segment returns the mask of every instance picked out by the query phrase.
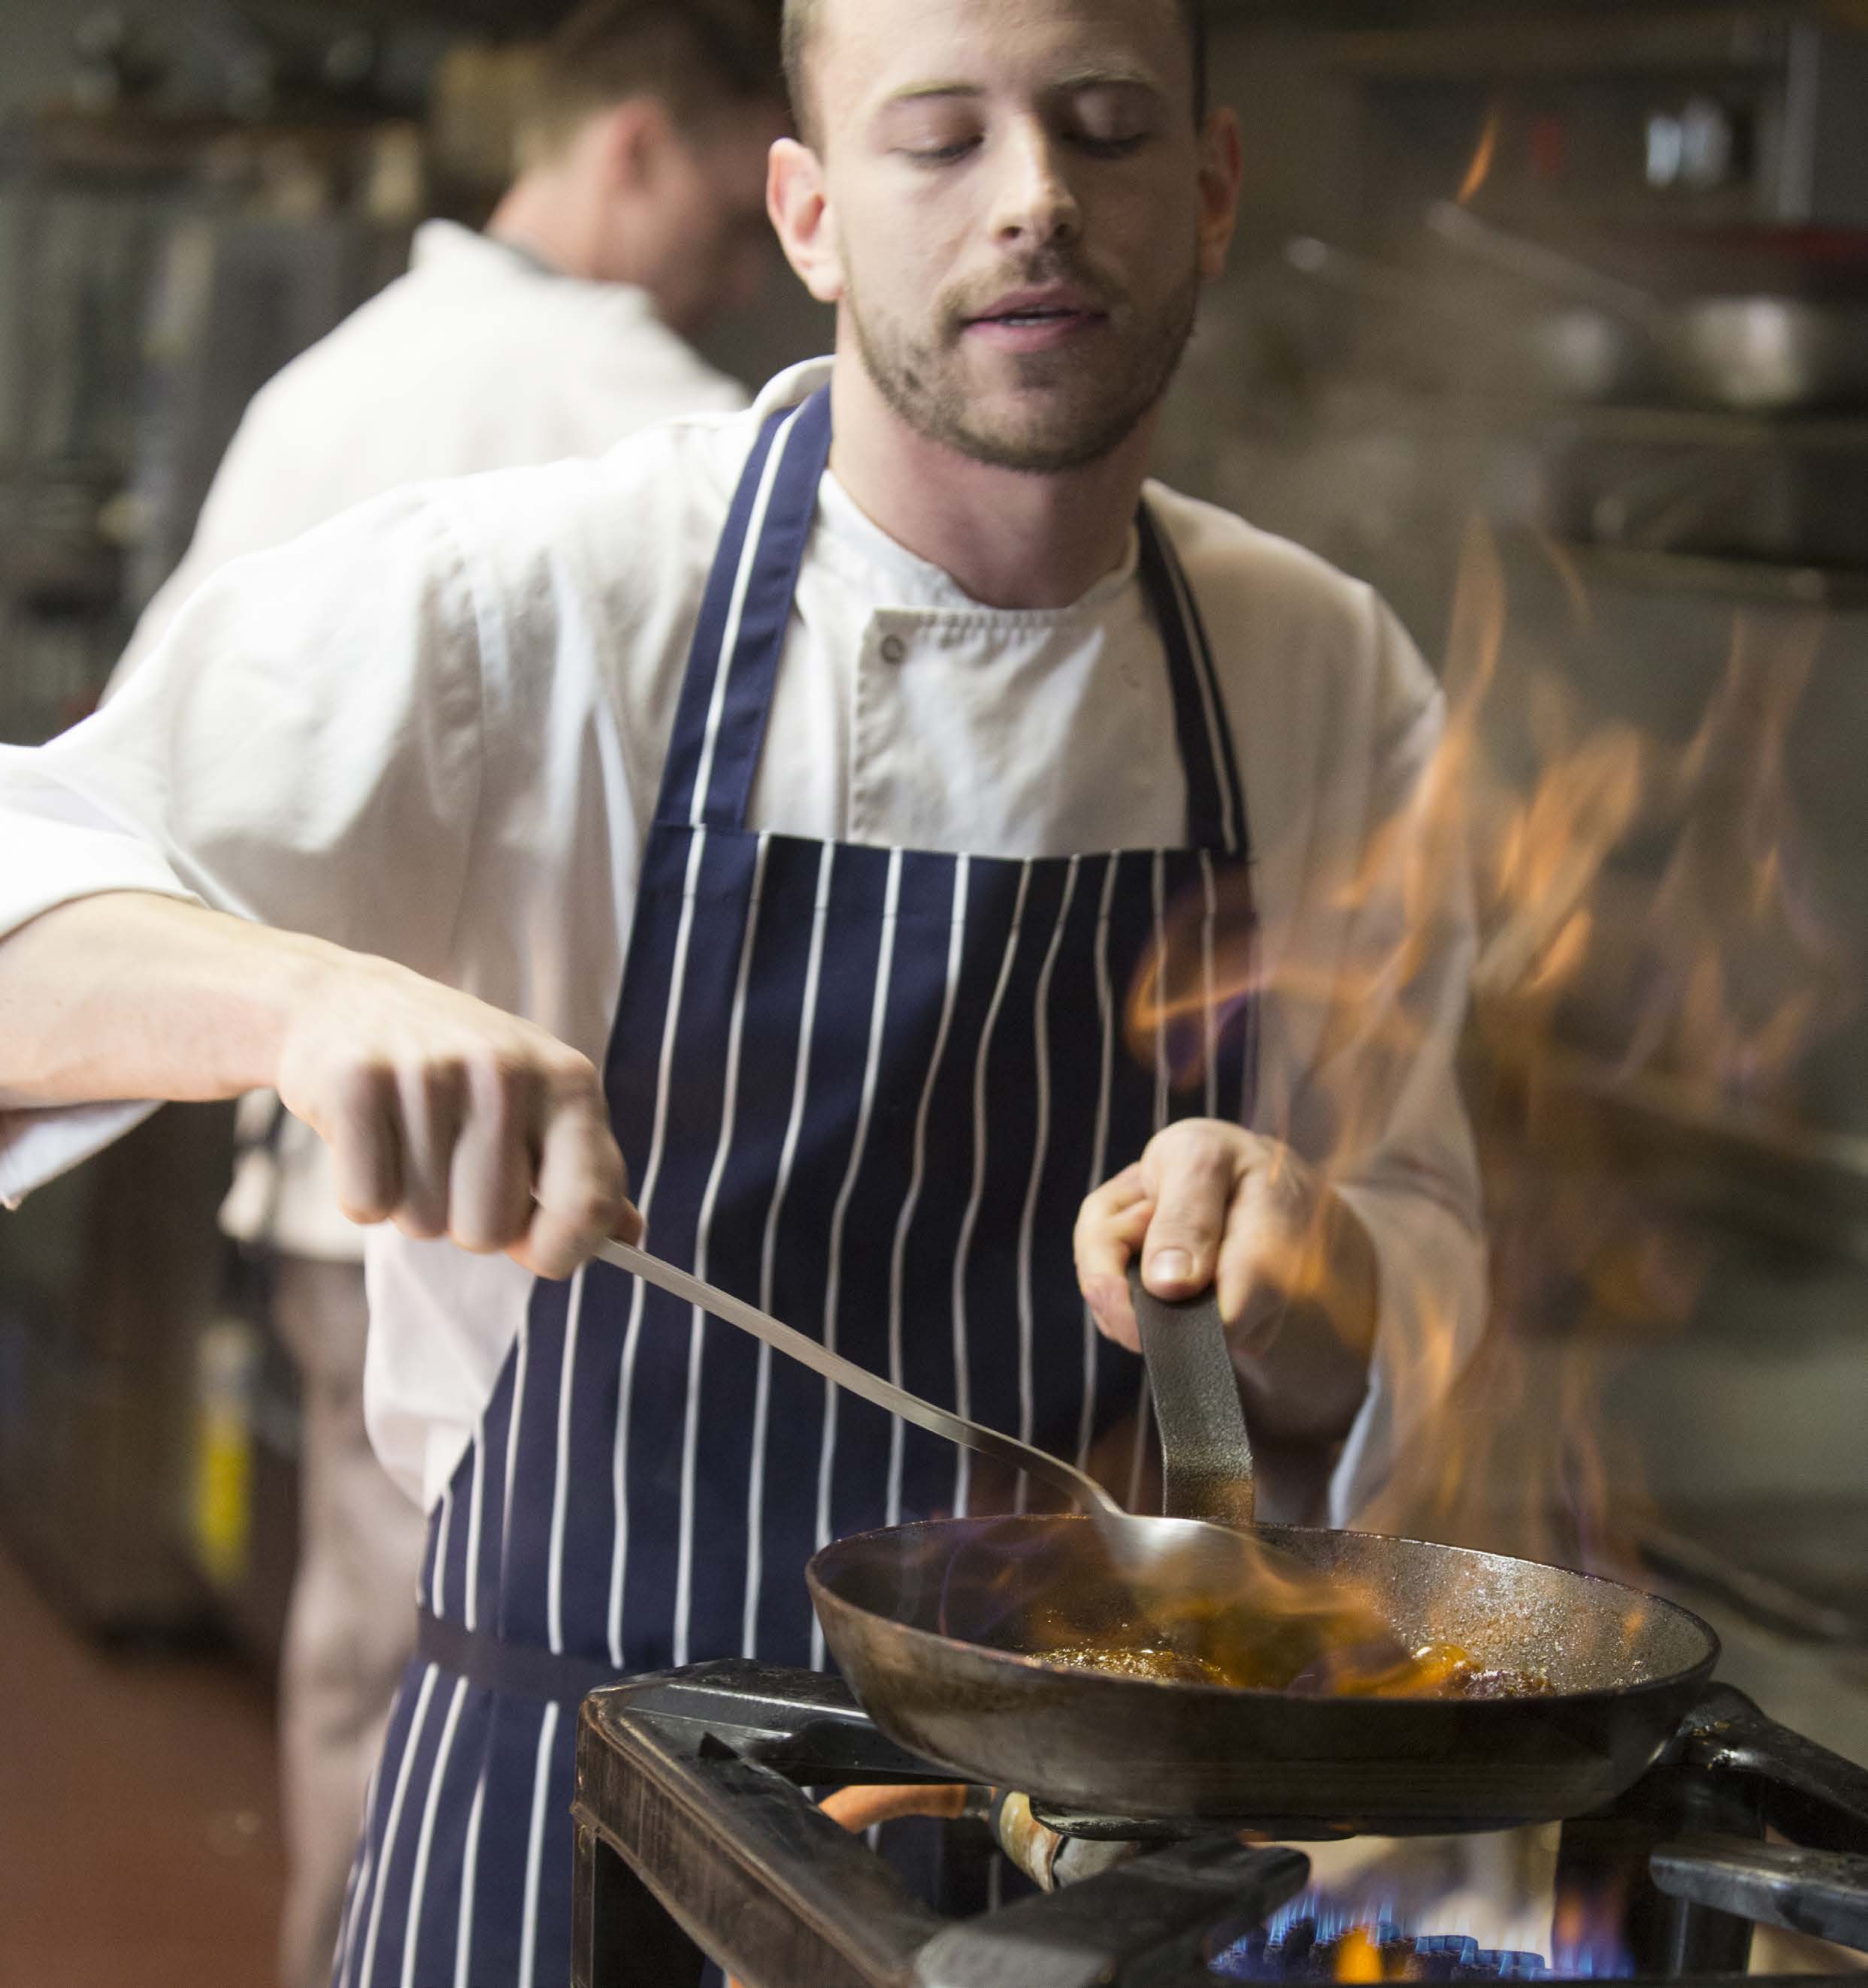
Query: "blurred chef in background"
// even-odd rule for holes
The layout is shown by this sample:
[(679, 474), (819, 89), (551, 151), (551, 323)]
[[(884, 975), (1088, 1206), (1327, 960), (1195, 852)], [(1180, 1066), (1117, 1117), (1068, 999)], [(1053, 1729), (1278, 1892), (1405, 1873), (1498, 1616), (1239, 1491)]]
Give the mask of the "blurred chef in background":
[[(282, 543), (363, 500), (411, 482), (602, 452), (625, 435), (677, 414), (742, 407), (745, 395), (687, 344), (718, 312), (753, 303), (779, 259), (765, 198), (767, 153), (786, 127), (775, 0), (589, 0), (546, 44), (519, 137), (519, 173), (481, 234), (437, 219), (417, 231), (410, 271), (279, 374), (252, 402), (216, 476), (187, 554), (140, 621), (116, 681), (134, 670), (206, 577), (235, 557)], [(424, 1515), (377, 1462), (365, 1430), (361, 1397), (367, 1331), (362, 1232), (339, 1214), (325, 1146), (266, 1093), (244, 1101), (242, 1158), (222, 1222), (268, 1260), (273, 1321), (300, 1368), (304, 1405), (300, 1555), (285, 1636), (281, 1696), (283, 1815), (292, 1870), (280, 1939), (285, 1988), (326, 1982), (366, 1790), (397, 1684), (410, 1650)]]

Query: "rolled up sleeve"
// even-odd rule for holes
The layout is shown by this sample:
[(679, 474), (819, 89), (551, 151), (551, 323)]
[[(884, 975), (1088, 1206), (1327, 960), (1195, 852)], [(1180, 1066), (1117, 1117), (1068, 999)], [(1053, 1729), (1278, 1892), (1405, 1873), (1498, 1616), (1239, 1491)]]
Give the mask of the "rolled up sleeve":
[[(193, 597), (127, 686), (94, 716), (42, 748), (0, 749), (0, 939), (58, 906), (107, 892), (151, 892), (392, 957), (431, 975), (444, 973), (468, 859), (478, 796), (481, 697), (474, 599), (464, 563), (438, 507), (417, 491), (379, 499), (285, 547), (232, 563)], [(129, 1104), (0, 1114), (0, 1196), (12, 1202), (120, 1134), (151, 1107)]]

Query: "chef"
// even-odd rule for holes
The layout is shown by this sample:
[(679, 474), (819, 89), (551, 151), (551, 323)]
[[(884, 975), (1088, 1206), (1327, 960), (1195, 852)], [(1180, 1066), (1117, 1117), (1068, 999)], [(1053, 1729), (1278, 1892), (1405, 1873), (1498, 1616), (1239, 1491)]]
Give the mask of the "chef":
[[(281, 543), (363, 500), (414, 480), (600, 453), (629, 434), (677, 414), (742, 408), (746, 397), (686, 343), (718, 310), (748, 305), (778, 258), (764, 203), (767, 151), (786, 129), (776, 9), (762, 0), (586, 0), (542, 46), (516, 132), (520, 170), (481, 233), (438, 219), (417, 231), (410, 269), (267, 384), (248, 411), (216, 476), (187, 554), (143, 615), (115, 679), (118, 689), (157, 648), (186, 600), (232, 558)], [(364, 1428), (364, 1230), (343, 1218), (318, 1138), (264, 1091), (242, 1101), (242, 1158), (222, 1225), (265, 1260), (270, 1317), (300, 1373), (299, 1546), (282, 1654), (279, 1699), (282, 1817), (289, 1860), (279, 1970), (284, 1988), (313, 1988), (327, 1980), (353, 1851), (396, 1688), (414, 1644), (413, 1594), (425, 1516), (377, 1462)]]
[[(798, 138), (773, 148), (769, 204), (793, 267), (839, 313), (836, 356), (775, 380), (748, 416), (674, 423), (589, 463), (502, 472), (387, 498), (204, 587), (120, 700), (62, 740), (0, 762), (8, 862), (0, 876), (0, 1194), (25, 1193), (160, 1099), (272, 1087), (331, 1146), (344, 1204), (373, 1235), (369, 1401), (377, 1447), (431, 1512), (419, 1635), (378, 1774), (339, 1956), (342, 1983), (562, 1981), (568, 1966), (571, 1729), (579, 1695), (605, 1675), (746, 1650), (783, 1662), (817, 1654), (801, 1568), (821, 1539), (968, 1503), (968, 1462), (589, 1257), (605, 1232), (635, 1236), (921, 1392), (1071, 1455), (1134, 1412), (1140, 1381), (1120, 1279), (1134, 1249), (1163, 1296), (1220, 1281), (1248, 1396), (1341, 1446), (1329, 1498), (1339, 1518), (1375, 1485), (1477, 1334), (1481, 1280), (1472, 1161), (1450, 1067), (1470, 944), (1455, 866), (1410, 864), (1411, 804), (1441, 731), (1438, 692), (1398, 625), (1367, 590), (1235, 519), (1143, 481), (1158, 406), (1231, 234), (1240, 178), (1236, 124), (1204, 106), (1198, 7), (1171, 0), (819, 0), (787, 10)], [(1124, 1030), (1133, 976), (1164, 938), (1195, 1016)], [(1402, 884), (1438, 881), (1405, 947)], [(1215, 965), (1245, 947), (1255, 970), (1223, 990)]]

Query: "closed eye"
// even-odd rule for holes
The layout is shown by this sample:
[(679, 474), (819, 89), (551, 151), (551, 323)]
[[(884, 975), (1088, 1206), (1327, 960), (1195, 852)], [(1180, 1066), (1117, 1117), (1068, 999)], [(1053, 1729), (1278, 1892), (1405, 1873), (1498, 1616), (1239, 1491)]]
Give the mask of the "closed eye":
[(903, 154), (917, 165), (941, 166), (955, 164), (978, 148), (981, 141), (975, 137), (935, 146), (914, 146), (900, 148)]
[(1078, 150), (1094, 158), (1115, 158), (1127, 156), (1145, 145), (1151, 134), (1142, 132), (1120, 137), (1103, 137), (1083, 132), (1075, 135), (1072, 141)]

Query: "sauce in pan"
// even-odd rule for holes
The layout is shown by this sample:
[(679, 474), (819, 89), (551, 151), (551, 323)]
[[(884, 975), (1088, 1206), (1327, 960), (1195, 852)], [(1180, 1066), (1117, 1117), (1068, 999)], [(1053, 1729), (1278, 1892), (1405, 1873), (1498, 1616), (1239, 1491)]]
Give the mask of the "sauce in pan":
[(1236, 1688), (1282, 1688), (1310, 1696), (1427, 1697), (1475, 1700), (1551, 1695), (1556, 1688), (1541, 1675), (1505, 1668), (1485, 1668), (1456, 1645), (1430, 1645), (1381, 1666), (1316, 1665), (1293, 1678), (1276, 1681), (1258, 1672), (1241, 1675), (1239, 1665), (1213, 1656), (1154, 1645), (1065, 1643), (1037, 1652), (1045, 1661), (1139, 1680), (1199, 1683)]

